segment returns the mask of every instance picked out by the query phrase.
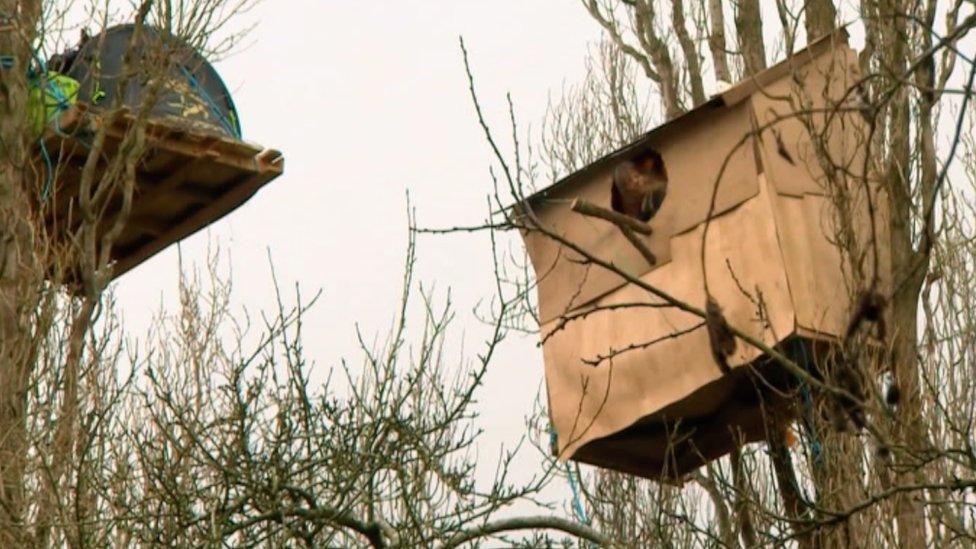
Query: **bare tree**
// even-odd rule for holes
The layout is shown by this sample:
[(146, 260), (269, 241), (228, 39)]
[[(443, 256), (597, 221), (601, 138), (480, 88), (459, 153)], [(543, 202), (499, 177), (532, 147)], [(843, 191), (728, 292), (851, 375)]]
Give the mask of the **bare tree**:
[[(606, 33), (606, 43), (595, 50), (587, 79), (550, 105), (540, 149), (551, 178), (578, 168), (644, 132), (656, 118), (671, 118), (707, 100), (712, 83), (750, 77), (771, 62), (774, 55), (856, 16), (867, 37), (861, 57), (860, 110), (870, 129), (870, 157), (889, 206), (894, 292), (867, 301), (886, 321), (885, 345), (860, 345), (868, 336), (854, 324), (850, 343), (821, 377), (810, 376), (788, 356), (742, 333), (734, 334), (802, 381), (791, 396), (804, 406), (787, 432), (780, 417), (769, 415), (768, 442), (746, 445), (672, 486), (580, 467), (590, 525), (549, 514), (525, 517), (503, 517), (507, 505), (532, 499), (559, 469), (549, 460), (528, 483), (511, 480), (507, 453), (487, 486), (473, 481), (477, 435), (471, 404), (499, 344), (509, 329), (532, 327), (532, 285), (523, 262), (511, 268), (493, 247), (498, 286), (489, 316), (491, 335), (475, 361), (454, 366), (442, 347), (452, 315), (449, 302), (419, 291), (411, 278), (414, 244), (411, 236), (402, 301), (390, 337), (380, 345), (363, 344), (362, 367), (349, 366), (315, 387), (302, 343), (302, 317), (312, 300), (278, 294), (278, 310), (254, 320), (229, 309), (230, 284), (219, 277), (182, 279), (180, 310), (161, 315), (147, 346), (131, 345), (112, 308), (110, 250), (131, 208), (139, 163), (146, 153), (152, 106), (168, 64), (165, 43), (128, 59), (124, 79), (138, 78), (149, 84), (138, 108), (108, 105), (101, 116), (131, 121), (117, 147), (107, 150), (107, 124), (93, 130), (84, 164), (36, 170), (37, 148), (27, 118), (28, 70), (44, 44), (69, 30), (61, 4), (0, 0), (0, 544), (7, 546), (205, 545), (338, 546), (460, 546), (488, 538), (535, 546), (558, 543), (540, 532), (553, 531), (605, 546), (968, 546), (976, 542), (973, 352), (973, 191), (976, 157), (970, 99), (976, 70), (969, 42), (976, 17), (964, 2), (863, 2), (850, 14), (828, 0), (778, 3), (772, 20), (758, 2), (587, 0), (582, 5)], [(126, 13), (91, 10), (96, 29), (118, 16), (217, 55), (236, 41), (215, 39), (239, 3), (220, 0), (139, 4)], [(506, 154), (484, 120), (479, 120), (496, 154), (494, 211), (500, 212), (543, 178), (532, 169), (516, 131), (513, 154)], [(52, 237), (37, 196), (71, 170), (78, 170), (80, 226), (66, 241)], [(563, 240), (594, 267), (613, 271), (668, 306), (707, 320), (707, 311), (662, 292)], [(864, 412), (864, 430), (840, 433), (829, 416), (839, 393)], [(545, 231), (529, 220), (502, 215), (481, 226), (498, 246), (498, 229)], [(852, 287), (871, 290), (872, 274), (852, 269)], [(416, 344), (407, 346), (414, 310), (420, 313)], [(840, 220), (837, 243), (856, 255)], [(842, 214), (846, 197), (839, 184), (831, 196)], [(755, 316), (761, 322), (766, 312), (757, 298)], [(864, 393), (850, 395), (851, 378)], [(646, 103), (651, 89), (661, 108)]]
[[(140, 346), (119, 322), (109, 284), (113, 275), (113, 247), (131, 217), (138, 186), (152, 155), (159, 122), (153, 108), (170, 87), (169, 75), (181, 65), (176, 53), (188, 47), (213, 58), (229, 51), (247, 31), (233, 23), (233, 14), (246, 11), (252, 0), (146, 1), (134, 6), (5, 0), (0, 5), (0, 543), (8, 547), (200, 546), (204, 545), (452, 547), (494, 539), (537, 545), (556, 542), (547, 533), (609, 543), (598, 531), (538, 507), (541, 516), (512, 516), (505, 508), (520, 500), (530, 504), (552, 475), (546, 468), (530, 480), (515, 482), (509, 473), (515, 450), (500, 456), (494, 481), (475, 483), (475, 443), (480, 435), (471, 405), (507, 328), (497, 323), (476, 360), (452, 362), (443, 347), (453, 315), (450, 299), (436, 299), (413, 282), (414, 242), (411, 230), (402, 299), (392, 330), (381, 345), (362, 344), (362, 364), (343, 365), (323, 383), (313, 382), (311, 363), (303, 351), (302, 318), (315, 299), (305, 301), (298, 289), (290, 302), (276, 285), (278, 309), (257, 319), (229, 308), (230, 285), (210, 263), (206, 278), (183, 276), (178, 311), (162, 311), (146, 342)], [(69, 129), (61, 123), (75, 112), (61, 104), (40, 116), (38, 136), (28, 98), (45, 96), (54, 68), (44, 66), (51, 48), (64, 48), (81, 27), (87, 40), (104, 40), (103, 30), (118, 22), (133, 24), (114, 95)], [(50, 221), (54, 193), (69, 193), (78, 222), (66, 228)], [(66, 131), (85, 148), (81, 157), (50, 146), (66, 147)], [(500, 294), (494, 313), (503, 319), (515, 301)], [(122, 99), (133, 86), (142, 91), (137, 103)]]
[[(44, 95), (49, 84), (44, 43), (54, 42), (67, 27), (68, 12), (81, 6), (12, 0), (0, 6), (0, 49), (5, 64), (0, 74), (4, 97), (0, 199), (3, 221), (0, 238), (4, 242), (0, 275), (0, 412), (0, 540), (6, 545), (47, 545), (51, 540), (53, 521), (67, 510), (58, 508), (64, 483), (82, 482), (68, 467), (86, 443), (78, 406), (91, 395), (83, 394), (87, 337), (101, 308), (100, 298), (110, 278), (109, 260), (113, 242), (128, 218), (138, 165), (146, 150), (146, 124), (164, 81), (158, 77), (174, 63), (166, 40), (177, 40), (200, 47), (228, 21), (228, 10), (247, 3), (206, 0), (164, 4), (142, 3), (124, 16), (109, 6), (89, 5), (89, 24), (105, 25), (111, 14), (134, 22), (133, 44), (140, 43), (141, 57), (127, 55), (118, 82), (122, 89), (137, 78), (146, 83), (143, 101), (130, 112), (117, 93), (115, 103), (100, 106), (103, 120), (129, 119), (128, 130), (107, 155), (109, 122), (92, 131), (83, 167), (52, 162), (34, 132), (31, 116), (47, 117), (29, 111), (28, 97), (38, 92), (41, 111), (48, 108)], [(51, 202), (44, 200), (75, 169), (80, 224), (71, 236), (53, 234), (44, 219)], [(149, 24), (165, 30), (151, 37), (142, 31)], [(70, 280), (77, 286), (71, 295), (61, 291), (62, 284)], [(32, 432), (41, 416), (46, 417), (43, 434)], [(77, 540), (81, 533), (61, 530), (67, 540)], [(48, 165), (38, 164), (38, 146)]]
[[(971, 383), (960, 381), (970, 370), (970, 248), (973, 187), (972, 150), (973, 30), (976, 16), (964, 2), (862, 2), (853, 10), (826, 0), (803, 2), (777, 1), (775, 12), (765, 13), (758, 2), (688, 4), (651, 0), (583, 0), (582, 5), (604, 31), (607, 42), (640, 71), (625, 72), (638, 80), (625, 86), (606, 86), (580, 100), (573, 89), (546, 118), (560, 133), (543, 137), (543, 156), (564, 174), (580, 168), (620, 144), (594, 135), (594, 128), (614, 128), (599, 135), (636, 135), (650, 127), (633, 128), (632, 120), (649, 120), (656, 113), (619, 91), (650, 85), (657, 93), (666, 120), (702, 102), (702, 93), (713, 81), (747, 78), (766, 67), (772, 51), (794, 52), (797, 44), (832, 31), (844, 20), (864, 29), (866, 41), (860, 56), (860, 80), (847, 93), (861, 102), (858, 109), (866, 121), (869, 171), (877, 179), (891, 215), (882, 234), (889, 234), (894, 285), (892, 293), (868, 298), (862, 308), (885, 322), (882, 346), (855, 344), (867, 338), (855, 313), (844, 352), (827, 361), (822, 380), (802, 378), (803, 369), (777, 351), (735, 335), (761, 350), (802, 381), (793, 397), (802, 411), (789, 431), (801, 440), (791, 444), (780, 427), (768, 430), (768, 443), (747, 446), (689, 478), (682, 489), (635, 480), (627, 476), (582, 468), (587, 487), (584, 492), (593, 522), (619, 542), (633, 545), (742, 546), (794, 544), (802, 547), (971, 545), (976, 539), (970, 490), (976, 481), (971, 441), (973, 414)], [(505, 226), (547, 237), (594, 269), (610, 270), (660, 303), (707, 320), (706, 311), (672, 297), (539, 224), (529, 213), (495, 218), (488, 226)], [(500, 204), (524, 201), (527, 190), (545, 185), (537, 180), (526, 181), (518, 153), (508, 154), (481, 116), (476, 95), (477, 116), (496, 155)], [(863, 410), (865, 430), (840, 432), (829, 410), (839, 393), (853, 386), (864, 389), (845, 402)], [(847, 209), (843, 180), (852, 181), (826, 150), (819, 152), (837, 212)], [(864, 271), (851, 273), (851, 287), (871, 292), (877, 276)], [(834, 240), (851, 258), (862, 253), (841, 230)], [(514, 281), (531, 305), (533, 281)], [(582, 203), (574, 211), (618, 222)], [(571, 322), (581, 315), (567, 311), (560, 322)], [(757, 302), (756, 319), (765, 318), (762, 304)]]

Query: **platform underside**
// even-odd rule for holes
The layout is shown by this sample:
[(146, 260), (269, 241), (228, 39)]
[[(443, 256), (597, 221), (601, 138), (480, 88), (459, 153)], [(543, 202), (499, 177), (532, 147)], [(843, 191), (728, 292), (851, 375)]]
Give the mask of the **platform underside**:
[[(786, 423), (795, 418), (800, 408), (796, 398), (797, 379), (764, 356), (747, 367), (738, 368), (731, 373), (701, 388), (681, 401), (658, 412), (642, 418), (621, 432), (586, 443), (572, 456), (573, 460), (608, 468), (651, 479), (678, 482), (688, 473), (744, 444), (768, 439), (782, 433), (767, 433), (769, 429), (782, 429)], [(784, 353), (800, 362), (797, 350), (806, 346), (805, 358), (815, 363), (818, 356), (830, 354), (831, 342), (794, 336), (780, 346)], [(769, 413), (775, 410), (775, 418)]]
[[(120, 276), (169, 246), (189, 236), (225, 216), (243, 204), (261, 188), (283, 173), (283, 157), (279, 151), (216, 135), (169, 120), (150, 120), (146, 130), (148, 148), (138, 164), (131, 209), (111, 249), (112, 278)], [(56, 171), (55, 183), (42, 208), (49, 233), (66, 242), (75, 237), (81, 224), (78, 203), (83, 170), (90, 153), (92, 140), (99, 129), (106, 128), (106, 139), (97, 170), (105, 168), (133, 126), (134, 117), (126, 112), (107, 120), (80, 103), (61, 114), (58, 124), (48, 129), (43, 138), (44, 146)], [(98, 231), (99, 239), (122, 213), (122, 193), (116, 190), (100, 207)]]

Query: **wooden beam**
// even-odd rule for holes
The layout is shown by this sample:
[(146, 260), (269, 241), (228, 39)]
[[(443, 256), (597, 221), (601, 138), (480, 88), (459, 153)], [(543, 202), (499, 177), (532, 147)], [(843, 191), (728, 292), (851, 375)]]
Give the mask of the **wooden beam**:
[(279, 174), (271, 172), (260, 172), (245, 174), (221, 197), (176, 223), (154, 240), (135, 250), (127, 251), (113, 266), (113, 278), (120, 276), (168, 246), (187, 237), (228, 214), (244, 203), (262, 187)]
[(126, 224), (125, 233), (137, 232), (149, 234), (156, 238), (165, 233), (167, 229), (171, 226), (171, 220), (165, 219), (158, 217), (144, 214), (142, 215), (131, 216)]
[[(148, 151), (150, 162), (141, 165), (131, 213), (113, 251), (113, 276), (119, 276), (170, 245), (196, 232), (226, 215), (241, 205), (263, 186), (283, 172), (283, 157), (279, 151), (174, 125), (164, 120), (147, 121)], [(77, 104), (60, 115), (58, 130), (53, 125), (45, 130), (44, 142), (50, 156), (64, 170), (51, 196), (56, 202), (48, 205), (46, 214), (48, 227), (66, 235), (72, 233), (72, 227), (66, 227), (68, 214), (77, 201), (81, 163), (87, 158), (88, 147), (81, 139), (101, 129), (106, 130), (106, 141), (102, 156), (111, 159), (122, 140), (131, 129), (135, 120), (132, 114), (123, 109), (108, 116), (91, 111), (86, 104)], [(97, 232), (101, 235), (118, 215), (118, 208), (110, 204), (98, 224)], [(164, 199), (171, 208), (162, 207), (167, 215), (160, 215), (159, 206)], [(206, 184), (194, 185), (198, 176), (206, 178)], [(160, 177), (152, 176), (163, 171), (168, 172)], [(117, 201), (117, 193), (107, 199)], [(159, 156), (172, 155), (172, 161)]]

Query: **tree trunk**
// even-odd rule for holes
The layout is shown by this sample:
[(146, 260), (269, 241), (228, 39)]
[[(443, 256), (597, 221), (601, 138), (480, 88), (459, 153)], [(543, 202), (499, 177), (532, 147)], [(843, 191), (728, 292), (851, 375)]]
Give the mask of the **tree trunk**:
[(691, 36), (686, 25), (683, 0), (672, 0), (672, 23), (679, 41), (685, 61), (684, 67), (686, 77), (690, 87), (693, 106), (697, 106), (705, 102), (705, 97), (700, 58), (697, 45)]
[(748, 548), (757, 547), (757, 538), (751, 515), (750, 508), (752, 502), (751, 491), (745, 473), (741, 455), (741, 449), (737, 447), (732, 450), (730, 457), (735, 494), (733, 508), (740, 534), (744, 547)]
[[(886, 66), (890, 67), (893, 76), (886, 85), (899, 86), (890, 104), (889, 116), (890, 138), (890, 153), (887, 159), (886, 183), (891, 197), (890, 243), (893, 278), (899, 290), (891, 299), (891, 317), (894, 379), (901, 391), (902, 397), (896, 411), (896, 441), (911, 447), (917, 446), (923, 433), (918, 432), (922, 422), (920, 389), (918, 375), (917, 331), (918, 301), (925, 274), (924, 259), (914, 248), (911, 222), (913, 206), (911, 183), (911, 119), (910, 88), (897, 81), (906, 69), (909, 51), (906, 16), (910, 11), (905, 1), (879, 3), (880, 24), (887, 29), (883, 37), (884, 51), (880, 53)], [(904, 547), (923, 547), (925, 543), (924, 511), (917, 493), (901, 493), (894, 498), (899, 543)], [(899, 485), (915, 483), (914, 473), (899, 473), (894, 481)]]
[(711, 26), (708, 41), (712, 57), (716, 79), (731, 84), (732, 80), (730, 69), (728, 64), (724, 14), (722, 2), (719, 0), (708, 0), (709, 17), (711, 21)]
[(33, 301), (39, 290), (38, 272), (33, 246), (26, 161), (28, 152), (26, 107), (27, 97), (27, 69), (30, 58), (29, 45), (33, 40), (40, 7), (38, 2), (24, 2), (16, 0), (0, 0), (0, 11), (14, 15), (13, 23), (21, 32), (0, 32), (0, 53), (13, 63), (11, 67), (0, 70), (0, 197), (0, 547), (13, 547), (30, 545), (24, 525), (25, 517), (24, 479), (27, 455), (26, 402), (28, 379), (34, 356), (29, 320)]
[(755, 75), (766, 68), (764, 41), (760, 6), (758, 0), (740, 0), (735, 18), (736, 29), (740, 48), (743, 57), (745, 69), (745, 77)]
[(789, 448), (787, 444), (784, 431), (786, 423), (775, 418), (766, 416), (766, 432), (768, 439), (767, 444), (779, 492), (780, 499), (784, 508), (786, 518), (791, 521), (791, 526), (800, 549), (808, 549), (812, 547), (810, 534), (804, 532), (805, 525), (801, 524), (802, 520), (807, 518), (806, 506), (800, 493)]
[(835, 28), (836, 10), (832, 0), (807, 0), (805, 8), (805, 23), (808, 42), (829, 33)]

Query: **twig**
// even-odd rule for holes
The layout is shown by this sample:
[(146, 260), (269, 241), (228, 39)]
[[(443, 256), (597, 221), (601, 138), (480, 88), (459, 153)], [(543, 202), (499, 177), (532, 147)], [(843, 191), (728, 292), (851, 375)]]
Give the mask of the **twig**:
[(660, 337), (648, 341), (637, 343), (633, 343), (623, 348), (615, 350), (611, 348), (610, 352), (605, 355), (599, 355), (594, 359), (583, 359), (582, 362), (588, 365), (596, 367), (608, 360), (612, 359), (621, 354), (635, 350), (644, 349), (656, 344), (670, 339), (674, 339), (691, 333), (706, 325), (704, 321), (682, 330), (670, 332)]
[(629, 228), (622, 226), (618, 226), (623, 234), (627, 239), (641, 254), (650, 265), (653, 266), (657, 264), (656, 257), (641, 239), (636, 236)]
[(626, 238), (632, 244), (651, 266), (657, 265), (656, 257), (643, 241), (633, 233), (638, 232), (645, 235), (652, 235), (652, 229), (646, 224), (629, 216), (597, 206), (583, 199), (578, 198), (573, 201), (571, 210), (585, 216), (598, 218), (612, 223), (618, 227)]
[(620, 213), (597, 206), (583, 199), (577, 198), (572, 202), (571, 207), (573, 211), (585, 216), (598, 218), (612, 223), (622, 228), (626, 227), (629, 230), (645, 235), (652, 235), (652, 229), (646, 224), (636, 219)]

